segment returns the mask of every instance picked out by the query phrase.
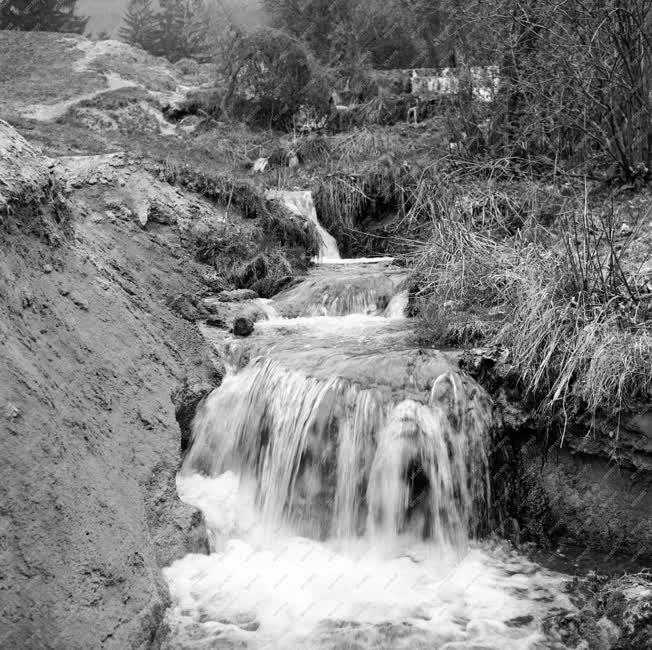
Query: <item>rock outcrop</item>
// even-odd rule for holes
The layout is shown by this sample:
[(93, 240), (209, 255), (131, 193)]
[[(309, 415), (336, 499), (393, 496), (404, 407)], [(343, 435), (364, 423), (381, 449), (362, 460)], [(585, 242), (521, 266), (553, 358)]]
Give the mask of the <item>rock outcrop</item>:
[(239, 317), (235, 319), (233, 327), (233, 333), (237, 336), (241, 337), (245, 337), (250, 336), (253, 332), (255, 327), (254, 322), (250, 318), (244, 317)]

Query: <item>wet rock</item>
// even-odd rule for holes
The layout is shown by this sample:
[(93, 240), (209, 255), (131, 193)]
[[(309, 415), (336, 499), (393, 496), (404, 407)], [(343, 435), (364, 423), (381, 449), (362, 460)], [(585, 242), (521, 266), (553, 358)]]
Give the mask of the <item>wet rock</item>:
[(227, 323), (217, 314), (211, 314), (206, 317), (206, 325), (212, 327), (224, 329), (228, 329)]
[(221, 291), (217, 297), (220, 302), (240, 302), (259, 298), (259, 294), (254, 291), (249, 289), (235, 289), (237, 290), (225, 291)]
[(510, 356), (509, 350), (501, 345), (496, 346), (484, 348), (475, 348), (464, 352), (459, 362), (459, 366), (474, 378), (480, 381), (486, 378), (487, 374), (490, 373), (498, 378), (506, 377), (512, 369), (508, 364)]
[[(244, 613), (233, 617), (219, 618), (218, 622), (224, 625), (234, 625), (245, 631), (255, 631), (259, 629), (260, 623), (256, 620), (254, 612), (250, 614)], [(207, 614), (204, 613), (199, 620), (203, 622), (210, 621), (211, 617)]]
[(517, 627), (515, 628), (524, 627), (529, 625), (534, 621), (534, 617), (531, 615), (525, 615), (519, 616), (505, 621), (505, 625), (509, 627)]
[(248, 337), (253, 333), (255, 325), (254, 326), (254, 321), (249, 318), (245, 317), (239, 317), (235, 319), (233, 327), (233, 333), (237, 336), (244, 337)]
[(545, 621), (543, 627), (545, 633), (554, 640), (562, 643), (566, 646), (571, 648), (584, 647), (594, 650), (610, 650), (615, 647), (620, 636), (620, 630), (612, 621), (604, 617), (598, 619), (594, 610), (590, 609), (585, 609), (577, 612), (567, 612), (556, 615)]
[[(621, 647), (634, 648), (652, 647), (652, 573), (642, 572), (637, 574), (621, 576), (606, 583), (598, 595), (599, 610), (605, 616), (599, 621), (603, 635), (615, 634), (614, 623), (622, 634), (620, 641)], [(605, 621), (612, 622), (612, 626), (607, 625)]]
[(175, 416), (181, 432), (181, 448), (182, 452), (186, 451), (189, 446), (192, 435), (192, 423), (199, 405), (206, 396), (211, 393), (215, 386), (208, 381), (185, 377), (173, 392), (171, 398), (175, 408)]
[[(178, 497), (176, 490), (176, 480), (177, 467), (163, 460), (154, 467), (147, 483), (147, 492), (150, 496), (147, 517), (150, 530), (154, 531), (154, 540), (159, 566), (167, 566), (190, 553), (197, 554), (209, 554), (209, 544), (204, 519), (201, 513), (193, 507), (182, 502)], [(170, 535), (170, 530), (176, 531), (174, 535)]]
[(282, 291), (288, 288), (294, 284), (300, 282), (300, 278), (296, 278), (292, 276), (285, 276), (283, 277), (270, 277), (264, 278), (253, 283), (252, 288), (260, 297), (268, 299), (273, 297)]
[(213, 315), (217, 315), (224, 319), (228, 318), (228, 314), (230, 313), (229, 305), (225, 303), (216, 302), (215, 298), (206, 298), (201, 301), (202, 308), (209, 314)]

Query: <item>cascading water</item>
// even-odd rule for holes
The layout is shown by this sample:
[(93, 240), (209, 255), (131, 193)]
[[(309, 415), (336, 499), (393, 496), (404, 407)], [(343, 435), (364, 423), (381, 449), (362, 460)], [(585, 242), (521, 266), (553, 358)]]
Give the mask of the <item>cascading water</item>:
[(540, 619), (553, 607), (573, 609), (557, 588), (560, 580), (497, 543), (473, 541), (491, 506), (488, 453), (491, 442), (492, 409), (487, 395), (440, 351), (418, 349), (404, 312), (408, 294), (401, 291), (402, 273), (384, 263), (318, 267), (303, 284), (284, 293), (269, 304), (271, 319), (258, 322), (252, 338), (239, 339), (206, 327), (206, 336), (232, 371), (202, 405), (195, 420), (193, 441), (177, 483), (181, 498), (202, 510), (211, 541), (211, 556), (189, 555), (165, 571), (175, 604), (169, 617), (174, 647), (321, 648), (544, 648)]
[(311, 191), (304, 191), (269, 190), (266, 194), (268, 199), (274, 199), (280, 201), (288, 210), (297, 215), (305, 218), (312, 222), (316, 227), (322, 243), (322, 247), (317, 261), (340, 261), (341, 259), (337, 243), (334, 237), (324, 229), (318, 219)]
[[(388, 403), (377, 389), (366, 390), (341, 379), (322, 380), (284, 369), (275, 361), (259, 359), (241, 372), (226, 378), (221, 388), (210, 396), (195, 422), (193, 446), (186, 460), (186, 472), (202, 472), (215, 477), (231, 469), (259, 483), (258, 501), (263, 521), (267, 526), (288, 525), (307, 534), (350, 536), (364, 531), (363, 515), (367, 514), (367, 532), (395, 536), (405, 531), (408, 517), (418, 511), (421, 517), (419, 532), (455, 547), (462, 547), (468, 539), (469, 526), (474, 520), (474, 506), (487, 486), (485, 444), (489, 414), (481, 400), (471, 403), (462, 390), (452, 400), (464, 399), (463, 409), (472, 424), (459, 423), (456, 431), (445, 411), (448, 395), (442, 394), (428, 405), (409, 400)], [(446, 373), (435, 381), (452, 387), (460, 380)]]

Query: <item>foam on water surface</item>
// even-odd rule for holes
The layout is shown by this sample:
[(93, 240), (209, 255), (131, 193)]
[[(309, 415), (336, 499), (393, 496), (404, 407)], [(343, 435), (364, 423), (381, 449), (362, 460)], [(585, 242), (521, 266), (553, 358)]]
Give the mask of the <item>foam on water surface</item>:
[(359, 647), (500, 648), (544, 648), (540, 625), (543, 617), (556, 608), (573, 609), (561, 591), (562, 577), (545, 571), (501, 545), (472, 544), (462, 557), (455, 557), (449, 550), (405, 535), (383, 545), (375, 537), (321, 542), (292, 535), (291, 529), (265, 528), (257, 512), (253, 488), (229, 471), (213, 479), (196, 475), (180, 478), (177, 486), (183, 499), (202, 510), (211, 533), (212, 555), (189, 555), (164, 571), (175, 603), (170, 618), (178, 639), (193, 637), (241, 640), (250, 648), (306, 648), (349, 647), (332, 645), (333, 639), (355, 639)]
[[(405, 315), (408, 302), (404, 273), (388, 260), (332, 260), (324, 249), (321, 262), (305, 281), (263, 304), (250, 305), (261, 315), (251, 336), (244, 339), (208, 327), (201, 330), (230, 370), (222, 384), (204, 400), (194, 421), (192, 444), (177, 482), (180, 497), (203, 512), (211, 548), (210, 555), (188, 555), (164, 571), (174, 603), (167, 616), (174, 648), (250, 648), (326, 650), (433, 650), (542, 649), (550, 647), (542, 632), (542, 621), (550, 614), (573, 609), (562, 588), (565, 577), (546, 571), (497, 541), (474, 541), (477, 533), (493, 525), (489, 454), (492, 443), (493, 414), (489, 397), (472, 379), (461, 374), (453, 358), (438, 350), (421, 349)], [(317, 221), (306, 193), (282, 193), (287, 206)]]

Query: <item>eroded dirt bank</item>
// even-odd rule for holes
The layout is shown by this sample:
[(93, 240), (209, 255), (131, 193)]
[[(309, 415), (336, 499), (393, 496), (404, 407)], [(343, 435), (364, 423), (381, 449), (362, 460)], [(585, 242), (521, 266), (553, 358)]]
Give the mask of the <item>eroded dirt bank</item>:
[[(12, 226), (12, 219), (25, 216), (12, 200), (30, 190), (27, 179), (35, 180), (44, 168), (28, 169), (15, 159), (8, 161), (19, 185), (0, 185), (0, 198), (9, 199), (0, 223), (0, 433), (2, 440), (0, 507), (1, 568), (0, 573), (0, 646), (19, 648), (145, 648), (165, 634), (160, 625), (169, 596), (159, 568), (190, 551), (204, 548), (198, 513), (177, 500), (173, 484), (180, 457), (180, 435), (170, 394), (186, 375), (199, 382), (207, 379), (202, 345), (194, 326), (176, 316), (167, 305), (176, 294), (198, 289), (200, 272), (181, 242), (177, 226), (150, 224), (143, 228), (137, 219), (115, 218), (81, 200), (73, 200), (72, 232), (60, 235), (58, 244), (44, 241), (54, 233)], [(3, 145), (14, 136), (5, 128)]]

